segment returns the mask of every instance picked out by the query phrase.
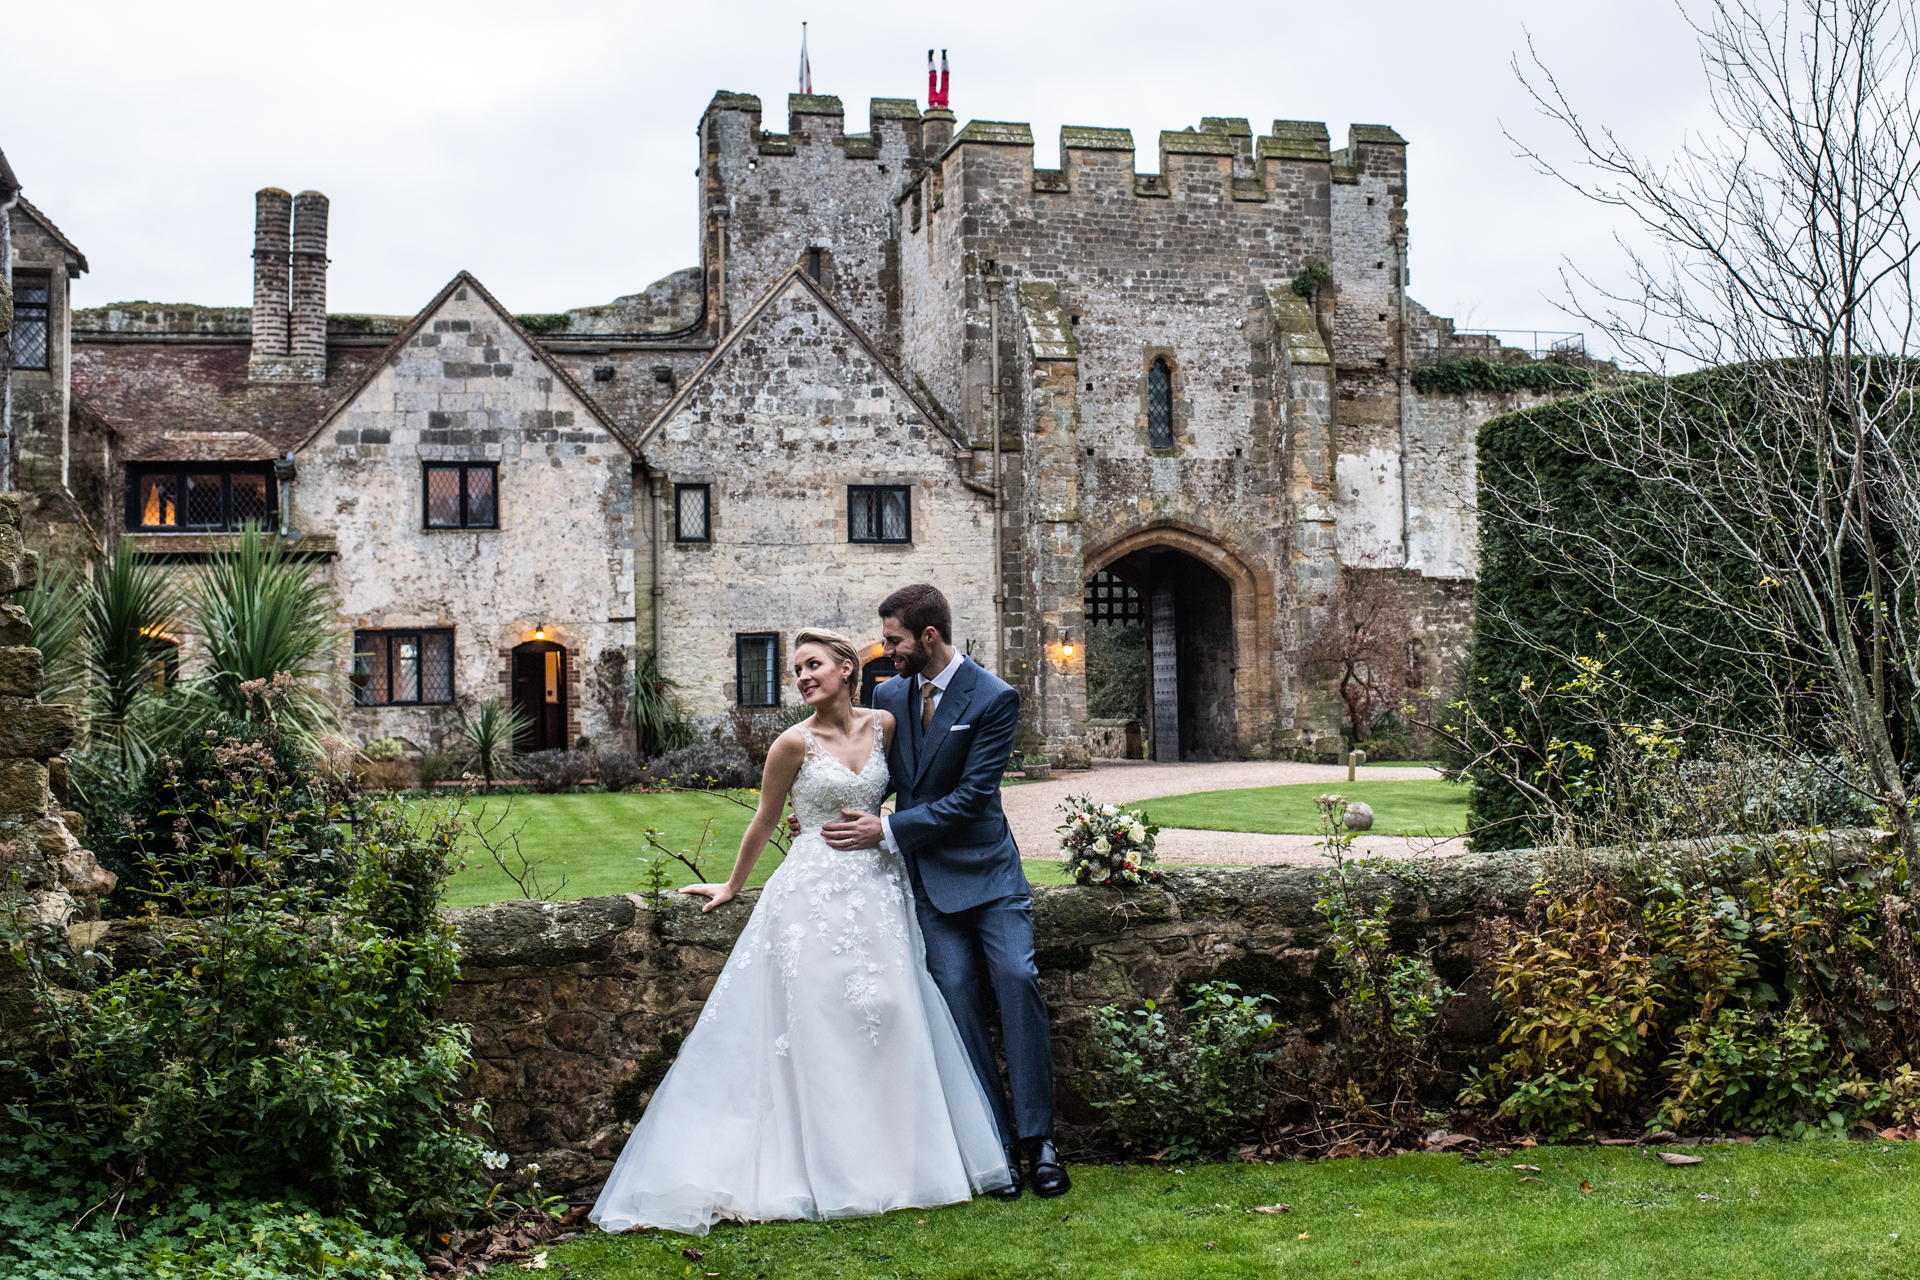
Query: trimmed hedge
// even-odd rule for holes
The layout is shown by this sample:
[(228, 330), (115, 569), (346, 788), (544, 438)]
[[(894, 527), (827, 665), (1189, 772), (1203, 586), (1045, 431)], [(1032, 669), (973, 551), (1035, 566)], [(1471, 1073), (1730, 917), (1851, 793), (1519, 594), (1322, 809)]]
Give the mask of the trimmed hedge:
[[(1547, 689), (1565, 685), (1573, 673), (1541, 648), (1603, 659), (1637, 698), (1621, 710), (1632, 719), (1653, 719), (1675, 705), (1701, 709), (1691, 695), (1704, 688), (1721, 694), (1725, 720), (1776, 726), (1803, 713), (1775, 702), (1770, 690), (1795, 679), (1806, 688), (1805, 656), (1678, 592), (1620, 577), (1613, 589), (1626, 605), (1581, 575), (1553, 568), (1577, 557), (1591, 563), (1591, 539), (1614, 545), (1608, 526), (1637, 511), (1679, 522), (1684, 532), (1666, 545), (1636, 546), (1629, 560), (1671, 572), (1683, 541), (1688, 565), (1702, 581), (1717, 578), (1720, 590), (1754, 589), (1752, 567), (1732, 554), (1715, 552), (1720, 536), (1701, 512), (1676, 508), (1670, 495), (1568, 446), (1597, 413), (1657, 412), (1677, 430), (1714, 418), (1753, 421), (1757, 412), (1735, 368), (1622, 385), (1494, 418), (1478, 432), (1480, 573), (1476, 584), (1474, 637), (1467, 694), (1488, 720), (1542, 741), (1555, 736), (1596, 745), (1594, 726), (1572, 722), (1568, 706), (1549, 702), (1543, 723), (1523, 725), (1515, 692), (1525, 676)], [(1476, 777), (1470, 793), (1469, 832), (1476, 849), (1525, 847), (1543, 834), (1532, 802), (1511, 785)]]
[(1497, 364), (1480, 357), (1469, 357), (1415, 370), (1411, 376), (1413, 388), (1421, 394), (1462, 394), (1472, 392), (1503, 393), (1526, 390), (1541, 394), (1555, 394), (1592, 389), (1594, 382), (1592, 373), (1585, 368), (1548, 362), (1520, 364)]

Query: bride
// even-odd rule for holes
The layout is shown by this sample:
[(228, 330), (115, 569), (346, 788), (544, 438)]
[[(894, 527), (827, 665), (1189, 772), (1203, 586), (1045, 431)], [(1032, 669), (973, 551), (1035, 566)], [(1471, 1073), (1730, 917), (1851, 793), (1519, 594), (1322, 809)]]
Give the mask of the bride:
[(630, 1138), (589, 1216), (607, 1232), (648, 1225), (703, 1236), (715, 1220), (830, 1219), (957, 1202), (1013, 1183), (986, 1095), (974, 1074), (951, 1015), (927, 970), (906, 869), (898, 853), (834, 850), (819, 831), (845, 808), (874, 812), (890, 789), (885, 752), (895, 725), (889, 713), (854, 708), (857, 655), (845, 636), (818, 629), (798, 632), (793, 649), (796, 687), (814, 715), (782, 733), (768, 753), (758, 807), (727, 883), (691, 885), (681, 892), (706, 896), (708, 912), (739, 894), (790, 796), (801, 830), (783, 864), (771, 875), (694, 1028)]

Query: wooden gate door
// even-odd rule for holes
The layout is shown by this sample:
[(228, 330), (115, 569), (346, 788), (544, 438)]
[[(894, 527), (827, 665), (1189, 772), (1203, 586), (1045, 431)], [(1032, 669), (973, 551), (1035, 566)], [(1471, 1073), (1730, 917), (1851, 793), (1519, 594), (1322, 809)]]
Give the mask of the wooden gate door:
[(564, 647), (552, 642), (531, 642), (517, 647), (513, 653), (513, 705), (525, 721), (525, 727), (515, 743), (515, 752), (568, 748), (566, 690), (566, 653)]

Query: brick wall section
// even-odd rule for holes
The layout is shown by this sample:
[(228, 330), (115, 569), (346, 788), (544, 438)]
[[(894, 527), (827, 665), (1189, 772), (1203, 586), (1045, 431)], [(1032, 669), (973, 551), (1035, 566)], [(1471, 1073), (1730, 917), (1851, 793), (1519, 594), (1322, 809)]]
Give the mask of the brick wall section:
[[(649, 463), (665, 473), (661, 487), (663, 671), (701, 722), (716, 726), (736, 702), (734, 636), (742, 632), (791, 632), (809, 624), (837, 629), (864, 646), (878, 644), (877, 604), (894, 588), (916, 580), (941, 584), (954, 608), (955, 643), (992, 664), (991, 499), (965, 482), (965, 456), (808, 283), (791, 273), (759, 310), (744, 317), (726, 344), (641, 444)], [(891, 484), (911, 486), (911, 543), (852, 543), (848, 539), (848, 485)], [(675, 542), (671, 504), (674, 484), (711, 485), (711, 542)]]
[[(502, 652), (531, 640), (538, 625), (569, 650), (569, 738), (584, 733), (599, 743), (632, 741), (626, 702), (603, 706), (574, 681), (605, 654), (630, 664), (634, 632), (633, 454), (565, 383), (475, 283), (456, 282), (372, 381), (297, 454), (296, 525), (309, 533), (334, 535), (340, 551), (330, 570), (343, 630), (455, 626), (454, 694), (460, 707), (501, 693)], [(424, 529), (423, 463), (446, 460), (487, 461), (498, 465), (498, 529)], [(451, 746), (457, 706), (353, 708), (348, 724), (360, 740), (393, 735), (423, 751)], [(343, 688), (351, 656), (342, 651)]]

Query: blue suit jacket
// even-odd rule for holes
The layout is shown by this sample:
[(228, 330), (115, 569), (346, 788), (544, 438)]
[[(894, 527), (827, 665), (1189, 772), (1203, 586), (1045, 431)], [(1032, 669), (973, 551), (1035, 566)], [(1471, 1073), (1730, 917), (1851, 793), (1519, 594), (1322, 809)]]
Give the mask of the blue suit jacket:
[(943, 913), (958, 912), (993, 900), (1026, 894), (1030, 890), (1001, 805), (1001, 782), (1019, 724), (1019, 694), (1011, 687), (966, 657), (941, 698), (928, 732), (919, 735), (917, 710), (909, 706), (913, 679), (897, 677), (878, 686), (874, 706), (892, 713), (898, 725), (887, 757), (897, 808), (889, 823), (894, 839), (933, 906)]

